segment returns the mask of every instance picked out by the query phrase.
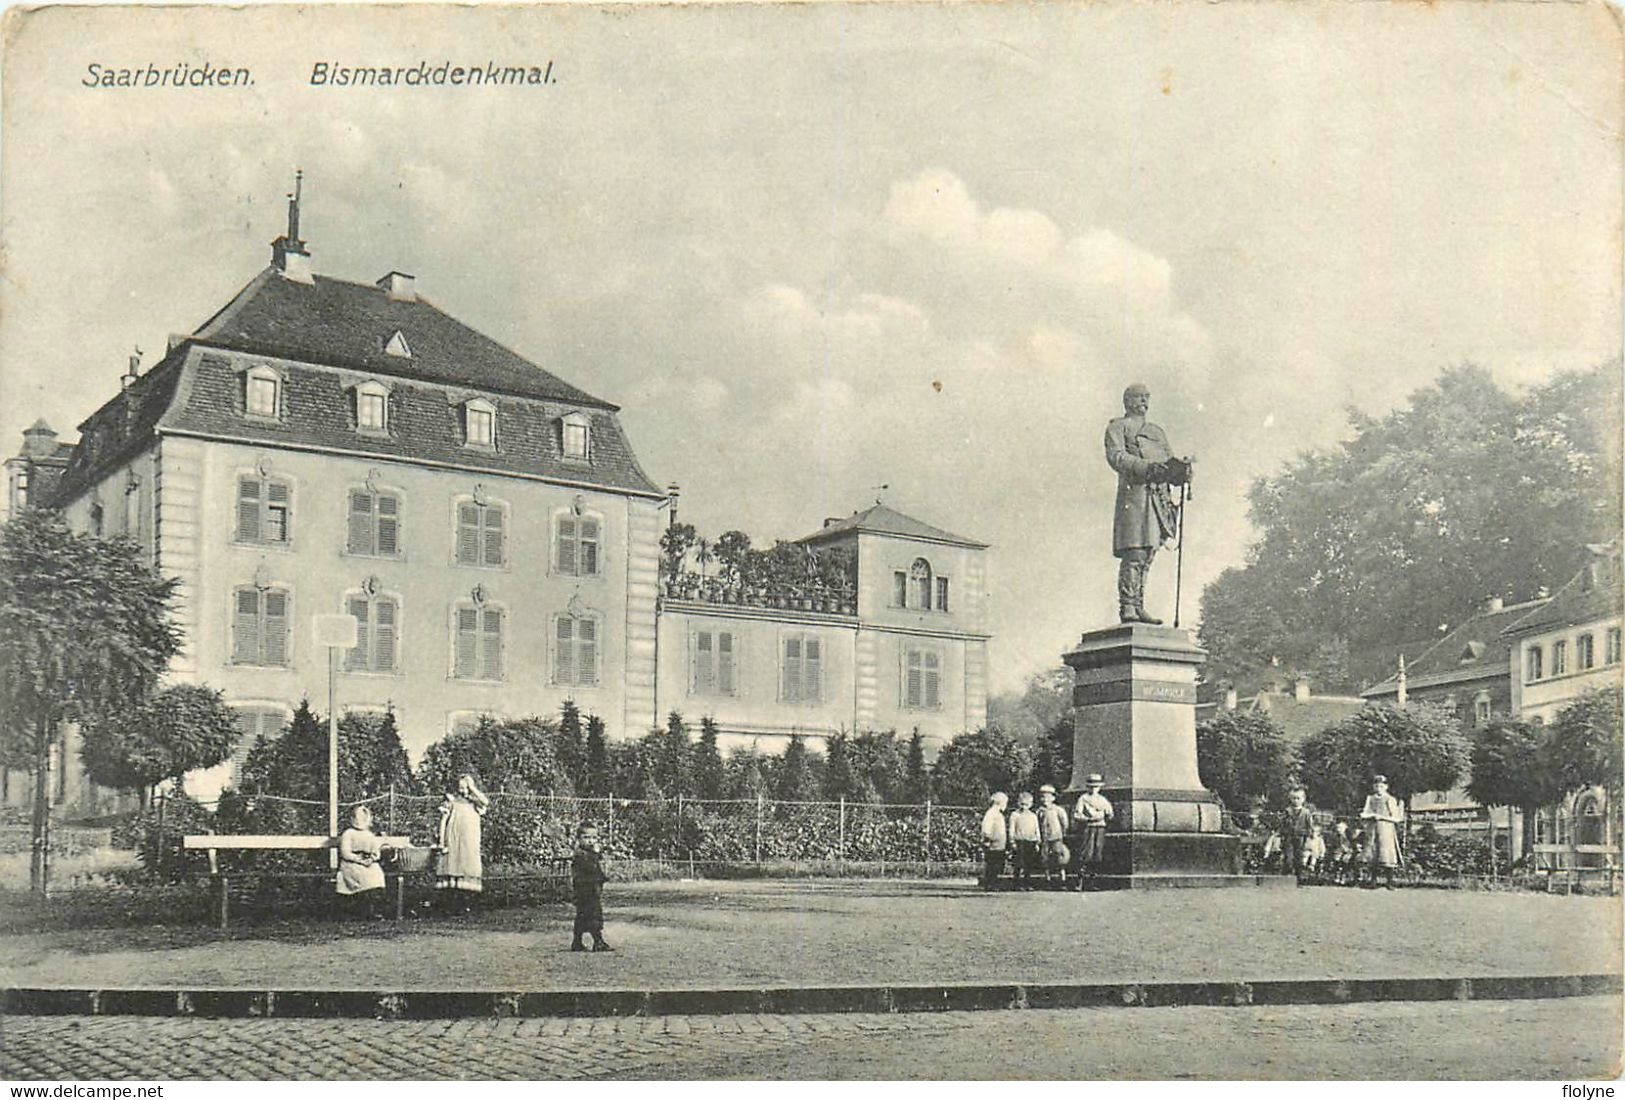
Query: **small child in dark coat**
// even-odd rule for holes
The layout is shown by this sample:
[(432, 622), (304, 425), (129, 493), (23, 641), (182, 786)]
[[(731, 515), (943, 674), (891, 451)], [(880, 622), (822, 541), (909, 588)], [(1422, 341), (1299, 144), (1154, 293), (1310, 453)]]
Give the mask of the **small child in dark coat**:
[(595, 827), (583, 826), (578, 833), (576, 850), (572, 858), (572, 884), (575, 909), (573, 951), (587, 951), (582, 938), (586, 934), (591, 934), (594, 940), (593, 951), (612, 951), (603, 934), (602, 888), (607, 879), (599, 852), (598, 832)]

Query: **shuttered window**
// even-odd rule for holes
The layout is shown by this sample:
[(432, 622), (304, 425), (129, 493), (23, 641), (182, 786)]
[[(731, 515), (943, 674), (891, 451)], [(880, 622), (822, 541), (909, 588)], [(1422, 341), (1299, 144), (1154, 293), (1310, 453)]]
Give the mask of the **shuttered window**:
[(1577, 666), (1579, 670), (1589, 670), (1595, 666), (1594, 642), (1593, 636), (1589, 632), (1581, 635), (1577, 638), (1576, 647)]
[(355, 595), (346, 599), (346, 612), (357, 619), (357, 645), (345, 653), (345, 671), (372, 672), (393, 672), (397, 667), (399, 604), (395, 597)]
[(727, 631), (698, 631), (693, 636), (693, 660), (692, 693), (696, 695), (731, 696), (735, 694), (736, 677), (735, 666), (735, 634)]
[(907, 606), (908, 583), (908, 574), (902, 571), (897, 571), (893, 574), (894, 582), (893, 606), (901, 608)]
[(456, 634), (454, 646), (454, 676), (461, 679), (500, 680), (503, 676), (503, 611), (487, 607), (461, 606), (456, 609)]
[(288, 593), (281, 589), (260, 589), (253, 587), (240, 587), (234, 592), (233, 641), (233, 663), (246, 665), (283, 666), (287, 664), (288, 638)]
[(598, 683), (599, 643), (599, 624), (596, 617), (560, 615), (555, 618), (553, 680), (554, 684), (566, 686), (589, 686)]
[(910, 708), (923, 709), (936, 709), (941, 707), (940, 676), (940, 655), (936, 650), (911, 648), (906, 651), (903, 693), (903, 705)]
[(822, 694), (822, 642), (815, 634), (786, 634), (782, 641), (781, 701), (797, 703), (819, 702)]
[(557, 519), (557, 554), (556, 569), (559, 574), (577, 576), (596, 576), (600, 570), (600, 522), (597, 518), (562, 515)]
[(938, 576), (936, 580), (936, 610), (940, 612), (947, 612), (949, 608), (949, 578)]
[(262, 737), (268, 741), (276, 739), (280, 735), (288, 720), (288, 714), (278, 707), (234, 707), (238, 738), (228, 759), (229, 767), (228, 784), (234, 788), (240, 786), (243, 768), (258, 739)]
[(499, 567), (505, 564), (506, 557), (504, 510), (500, 505), (465, 501), (458, 504), (456, 559), (459, 564), (480, 566)]
[(372, 492), (365, 489), (352, 489), (349, 493), (349, 503), (346, 548), (349, 554), (392, 557), (400, 554), (400, 500), (397, 494), (382, 492)]
[(269, 544), (286, 544), (290, 534), (291, 490), (286, 481), (255, 476), (247, 476), (238, 478), (236, 541)]

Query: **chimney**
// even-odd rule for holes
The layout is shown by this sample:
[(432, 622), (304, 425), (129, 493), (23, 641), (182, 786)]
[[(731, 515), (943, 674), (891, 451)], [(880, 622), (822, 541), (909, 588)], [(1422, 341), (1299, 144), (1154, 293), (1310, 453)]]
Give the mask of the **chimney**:
[(139, 369), (142, 353), (138, 346), (129, 357), (127, 371), (121, 378), (121, 390), (128, 390), (139, 377)]
[(415, 289), (415, 276), (397, 271), (391, 271), (374, 284), (385, 291), (390, 299), (398, 301), (417, 301)]
[(680, 494), (680, 486), (676, 483), (669, 483), (668, 488), (668, 499), (669, 503), (668, 526), (675, 526), (677, 522), (678, 501)]
[(296, 172), (296, 190), (288, 196), (288, 222), (286, 234), (272, 242), (273, 254), (272, 260), (273, 266), (291, 281), (313, 285), (313, 277), (309, 252), (299, 234), (300, 205), (302, 194), (302, 169)]
[(1488, 597), (1485, 606), (1486, 613), (1496, 613), (1502, 611), (1504, 606), (1503, 598), (1498, 595)]
[(57, 434), (42, 417), (24, 432), (23, 454), (30, 458), (46, 457), (55, 452)]
[(1235, 711), (1238, 706), (1238, 695), (1237, 691), (1234, 687), (1230, 687), (1225, 690), (1223, 698), (1223, 706), (1226, 711)]
[(1307, 701), (1310, 697), (1310, 683), (1307, 677), (1297, 677), (1294, 682), (1294, 697), (1296, 701), (1301, 702)]
[(823, 527), (827, 528), (840, 521), (841, 517), (825, 517), (823, 523)]
[(1406, 667), (1403, 653), (1401, 653), (1398, 658), (1396, 705), (1401, 708), (1407, 705), (1408, 697)]

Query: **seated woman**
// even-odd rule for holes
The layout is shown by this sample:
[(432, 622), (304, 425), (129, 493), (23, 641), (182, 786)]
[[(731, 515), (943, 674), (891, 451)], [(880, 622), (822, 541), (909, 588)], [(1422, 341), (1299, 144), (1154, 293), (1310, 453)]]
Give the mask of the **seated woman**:
[(339, 861), (336, 879), (336, 889), (346, 910), (352, 914), (376, 911), (384, 895), (385, 875), (379, 863), (382, 849), (381, 840), (372, 832), (372, 814), (366, 806), (357, 805), (352, 812), (352, 825), (340, 834), (338, 845)]

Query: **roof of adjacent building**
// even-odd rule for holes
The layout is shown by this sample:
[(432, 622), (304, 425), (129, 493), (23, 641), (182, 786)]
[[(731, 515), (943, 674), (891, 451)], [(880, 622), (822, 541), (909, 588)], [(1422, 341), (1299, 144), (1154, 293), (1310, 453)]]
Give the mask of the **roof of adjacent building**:
[(1237, 710), (1265, 714), (1281, 728), (1291, 742), (1295, 744), (1356, 713), (1368, 704), (1366, 700), (1350, 696), (1312, 695), (1300, 700), (1293, 693), (1265, 691), (1240, 702)]
[(954, 534), (906, 515), (878, 502), (869, 508), (848, 517), (827, 520), (823, 528), (798, 540), (802, 542), (818, 542), (853, 533), (868, 533), (890, 535), (958, 545), (971, 548), (986, 549), (988, 544)]
[[(73, 499), (168, 432), (269, 446), (328, 451), (528, 476), (651, 496), (663, 495), (640, 466), (616, 416), (617, 408), (562, 381), (422, 301), (397, 301), (380, 288), (317, 277), (315, 285), (298, 283), (272, 269), (260, 275), (191, 337), (175, 345), (159, 364), (97, 410), (80, 426), (81, 441), (53, 498), (60, 504)], [(283, 382), (282, 416), (274, 421), (246, 418), (241, 372), (255, 359), (272, 361)], [(367, 377), (390, 385), (388, 434), (357, 432), (349, 389)], [(496, 447), (473, 449), (463, 443), (462, 402), (478, 395), (498, 406)], [(559, 418), (574, 411), (591, 418), (590, 459), (564, 458)], [(383, 347), (399, 331), (411, 349), (410, 358), (387, 354)]]
[[(1494, 609), (1483, 609), (1463, 622), (1438, 641), (1414, 657), (1407, 656), (1405, 669), (1408, 687), (1422, 687), (1432, 683), (1469, 681), (1478, 679), (1510, 676), (1510, 644), (1503, 634), (1504, 628), (1548, 602), (1548, 597)], [(1398, 683), (1397, 673), (1361, 692), (1365, 698), (1397, 694)]]
[[(310, 284), (284, 277), (272, 266), (261, 272), (231, 301), (198, 329), (194, 337), (224, 347), (300, 361), (346, 367), (381, 375), (429, 381), (516, 396), (546, 399), (613, 410), (617, 407), (567, 383), (504, 346), (461, 323), (422, 298), (399, 300), (380, 287), (316, 275)], [(401, 333), (411, 351), (408, 359), (384, 351), (395, 333)]]
[(1620, 574), (1616, 547), (1599, 548), (1596, 560), (1588, 564), (1556, 592), (1550, 599), (1507, 626), (1503, 631), (1509, 637), (1622, 616)]

